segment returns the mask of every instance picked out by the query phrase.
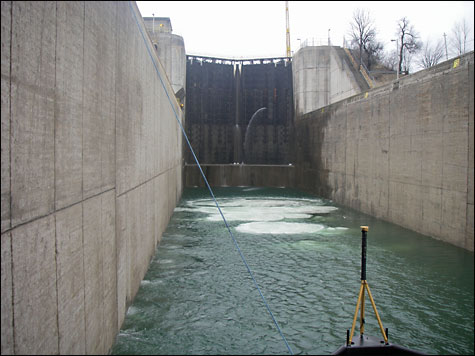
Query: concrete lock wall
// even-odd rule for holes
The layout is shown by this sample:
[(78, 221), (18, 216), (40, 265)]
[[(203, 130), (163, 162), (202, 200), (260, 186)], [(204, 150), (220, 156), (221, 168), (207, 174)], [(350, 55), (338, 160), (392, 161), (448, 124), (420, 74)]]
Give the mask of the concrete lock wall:
[(344, 99), (359, 93), (364, 90), (370, 89), (361, 73), (355, 70), (343, 48), (335, 46), (309, 46), (299, 49), (293, 57), (292, 63), (293, 73), (293, 87), (296, 117), (297, 119), (302, 115)]
[[(107, 354), (124, 319), (126, 308), (135, 295), (182, 190), (182, 139), (173, 111), (182, 115), (170, 84), (165, 78), (163, 87), (156, 73), (154, 62), (163, 79), (167, 76), (156, 56), (135, 3), (122, 2), (17, 2), (1, 1), (1, 354)], [(168, 101), (166, 93), (171, 97), (173, 108)]]
[[(174, 93), (178, 93), (181, 89), (185, 90), (186, 80), (186, 57), (183, 37), (172, 33), (171, 22), (169, 18), (153, 18), (147, 17), (143, 18), (148, 35), (152, 43), (165, 70), (167, 76), (172, 86)], [(184, 96), (179, 99), (183, 102)]]
[(439, 65), (312, 112), (297, 118), (295, 125), (296, 131), (296, 187), (306, 190), (377, 217), (469, 250), (474, 251), (474, 113), (473, 109), (474, 95), (473, 51), (466, 55)]

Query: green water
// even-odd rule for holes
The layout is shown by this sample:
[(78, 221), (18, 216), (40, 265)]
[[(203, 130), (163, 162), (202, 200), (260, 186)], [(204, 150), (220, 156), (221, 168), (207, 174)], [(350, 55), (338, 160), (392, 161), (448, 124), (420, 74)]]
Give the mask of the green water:
[[(294, 354), (330, 354), (345, 342), (346, 332), (351, 326), (360, 285), (361, 243), (360, 225), (368, 225), (367, 279), (384, 327), (389, 329), (389, 341), (430, 354), (474, 354), (474, 254), (464, 250), (295, 190), (271, 188), (216, 188), (215, 194), (243, 253)], [(287, 354), (288, 350), (276, 328), (235, 246), (205, 188), (186, 189), (159, 246), (133, 303), (130, 307), (112, 350), (112, 354)], [(369, 302), (366, 306), (366, 335), (382, 335)]]

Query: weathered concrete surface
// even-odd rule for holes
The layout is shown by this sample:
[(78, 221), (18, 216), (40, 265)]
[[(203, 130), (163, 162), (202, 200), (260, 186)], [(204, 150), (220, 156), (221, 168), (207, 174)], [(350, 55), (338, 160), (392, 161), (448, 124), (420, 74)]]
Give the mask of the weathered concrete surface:
[[(201, 166), (210, 186), (255, 186), (278, 187), (289, 187), (293, 185), (295, 181), (295, 167), (291, 165), (263, 165), (231, 164), (227, 165), (211, 164), (202, 164)], [(190, 187), (198, 186), (202, 187), (206, 186), (198, 167), (196, 164), (185, 164), (185, 186)]]
[(58, 2), (56, 8), (57, 13), (56, 61), (52, 60), (52, 65), (56, 64), (56, 80), (54, 120), (54, 179), (55, 207), (59, 209), (69, 206), (82, 200), (83, 179), (82, 175), (83, 161), (83, 128), (83, 90), (84, 84), (83, 80), (84, 46), (84, 2)]
[(85, 338), (85, 316), (84, 293), (84, 265), (83, 230), (83, 217), (82, 204), (77, 204), (56, 213), (56, 247), (58, 310), (59, 350), (59, 354), (85, 354), (85, 345), (83, 341)]
[(11, 183), (11, 218), (13, 227), (54, 211), (55, 177), (54, 165), (55, 161), (54, 115), (55, 107), (55, 58), (56, 36), (56, 4), (51, 2), (12, 2), (11, 55), (11, 91), (10, 95), (11, 107), (10, 161)]
[(182, 141), (175, 115), (183, 120), (174, 92), (146, 34), (140, 13), (133, 2), (12, 2), (2, 1), (1, 123), (2, 127), (1, 224), (1, 354), (106, 354), (112, 345), (127, 308), (131, 302), (182, 191)]
[(11, 233), (9, 232), (1, 234), (1, 313), (1, 355), (13, 354), (13, 313), (12, 292), (11, 247)]
[(293, 86), (296, 120), (302, 115), (352, 96), (368, 89), (369, 87), (360, 73), (354, 70), (354, 69), (342, 48), (334, 46), (308, 46), (300, 49), (295, 54), (292, 61), (293, 77)]
[(59, 354), (58, 345), (57, 304), (57, 289), (55, 245), (55, 218), (52, 214), (12, 230), (12, 262), (13, 308), (14, 342), (14, 354)]
[(458, 62), (452, 60), (402, 79), (304, 115), (296, 120), (296, 187), (310, 191), (366, 213), (469, 250), (474, 251), (473, 216), (473, 85), (473, 52), (461, 57)]

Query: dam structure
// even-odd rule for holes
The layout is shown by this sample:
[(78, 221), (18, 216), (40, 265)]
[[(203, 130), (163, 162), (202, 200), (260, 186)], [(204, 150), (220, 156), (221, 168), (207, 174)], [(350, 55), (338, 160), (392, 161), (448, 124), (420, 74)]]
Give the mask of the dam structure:
[(474, 51), (409, 76), (380, 83), (354, 64), (349, 50), (334, 46), (305, 46), (291, 57), (240, 60), (186, 55), (185, 39), (174, 34), (169, 18), (143, 18), (134, 2), (47, 2), (1, 1), (1, 354), (108, 354), (184, 189), (204, 184), (182, 135), (184, 129), (212, 186), (256, 186), (296, 188), (472, 252), (474, 248)]

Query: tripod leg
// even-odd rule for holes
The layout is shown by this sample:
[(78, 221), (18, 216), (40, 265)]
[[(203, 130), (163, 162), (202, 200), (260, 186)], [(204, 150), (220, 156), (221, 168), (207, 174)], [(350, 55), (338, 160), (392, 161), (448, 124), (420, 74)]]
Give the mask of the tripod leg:
[(354, 331), (359, 308), (362, 296), (364, 293), (364, 285), (363, 280), (360, 287), (360, 289), (359, 294), (353, 320), (349, 339), (348, 343), (349, 345), (351, 344)]
[[(364, 325), (365, 321), (364, 317), (365, 311), (365, 294), (363, 291), (361, 302), (361, 306), (360, 323), (360, 335), (363, 335), (364, 333)], [(366, 281), (364, 281), (364, 284), (366, 284)]]
[(376, 306), (369, 288), (369, 286), (366, 282), (365, 284), (366, 288), (371, 302), (377, 319), (379, 326), (385, 342), (386, 344), (388, 343), (388, 339), (382, 324), (381, 320), (377, 311)]

